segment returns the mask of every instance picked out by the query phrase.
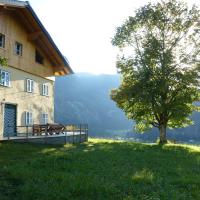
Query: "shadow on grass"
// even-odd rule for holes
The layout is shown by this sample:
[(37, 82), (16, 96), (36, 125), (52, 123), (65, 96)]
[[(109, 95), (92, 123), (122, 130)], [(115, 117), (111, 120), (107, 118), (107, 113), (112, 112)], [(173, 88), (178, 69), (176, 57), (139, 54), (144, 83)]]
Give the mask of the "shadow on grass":
[(9, 194), (11, 198), (15, 193), (15, 199), (39, 199), (43, 200), (68, 199), (147, 199), (200, 199), (200, 152), (188, 148), (175, 145), (149, 145), (137, 143), (125, 142), (116, 142), (100, 140), (101, 141), (92, 141), (84, 144), (60, 146), (51, 146), (20, 144), (4, 144), (0, 145), (0, 153), (4, 155), (0, 159), (0, 163), (6, 170), (9, 174), (9, 177), (13, 177), (15, 183), (15, 178), (19, 179), (22, 183), (16, 190), (23, 191), (23, 195), (20, 193), (16, 195), (15, 192)]
[(15, 197), (17, 195), (22, 195), (22, 193), (20, 189), (20, 185), (24, 184), (23, 183), (21, 179), (13, 177), (10, 173), (5, 170), (0, 170), (0, 199), (2, 200), (6, 200), (10, 198), (11, 197)]

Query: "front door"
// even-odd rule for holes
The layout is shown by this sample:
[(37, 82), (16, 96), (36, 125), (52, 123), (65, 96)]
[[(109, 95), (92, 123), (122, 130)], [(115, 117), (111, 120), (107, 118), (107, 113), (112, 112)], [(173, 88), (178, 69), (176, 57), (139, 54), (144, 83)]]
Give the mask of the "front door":
[(16, 105), (9, 104), (5, 104), (4, 121), (4, 137), (9, 137), (7, 136), (13, 137), (11, 136), (16, 136)]

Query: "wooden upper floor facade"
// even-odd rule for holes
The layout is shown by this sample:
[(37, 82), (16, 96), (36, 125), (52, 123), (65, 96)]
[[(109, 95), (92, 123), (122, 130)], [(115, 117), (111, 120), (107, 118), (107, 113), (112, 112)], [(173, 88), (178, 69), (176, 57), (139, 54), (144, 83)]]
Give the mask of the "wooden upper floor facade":
[(0, 56), (8, 59), (8, 64), (9, 66), (29, 73), (38, 76), (47, 78), (48, 77), (71, 74), (73, 72), (69, 65), (68, 61), (65, 58), (61, 53), (44, 27), (28, 2), (17, 1), (13, 0), (0, 0)]

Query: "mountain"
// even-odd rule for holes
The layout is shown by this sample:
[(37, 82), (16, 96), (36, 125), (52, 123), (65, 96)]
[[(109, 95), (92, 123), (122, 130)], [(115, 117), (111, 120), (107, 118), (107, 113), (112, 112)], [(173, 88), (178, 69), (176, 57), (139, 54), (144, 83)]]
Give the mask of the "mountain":
[(90, 134), (93, 135), (104, 136), (108, 136), (121, 133), (126, 133), (132, 129), (133, 122), (127, 120), (124, 114), (120, 109), (116, 107), (115, 103), (111, 100), (109, 94), (111, 89), (119, 86), (120, 80), (119, 75), (94, 75), (83, 73), (62, 77), (57, 77), (55, 84), (55, 121), (60, 123), (67, 124), (74, 124), (87, 123), (89, 126)]
[[(67, 124), (74, 124), (87, 123), (89, 126), (89, 133), (91, 136), (106, 137), (119, 137), (134, 138), (143, 140), (148, 141), (155, 141), (158, 136), (158, 130), (154, 129), (146, 133), (142, 134), (138, 134), (133, 131), (134, 122), (127, 119), (124, 114), (116, 105), (110, 98), (109, 94), (111, 89), (119, 87), (120, 81), (120, 75), (93, 75), (84, 73), (80, 73), (68, 76), (57, 77), (55, 83), (55, 121), (60, 123)], [(186, 128), (172, 129), (167, 130), (168, 137), (174, 139), (187, 141), (192, 140), (200, 140), (200, 113), (194, 112), (191, 118), (194, 120), (194, 124)]]

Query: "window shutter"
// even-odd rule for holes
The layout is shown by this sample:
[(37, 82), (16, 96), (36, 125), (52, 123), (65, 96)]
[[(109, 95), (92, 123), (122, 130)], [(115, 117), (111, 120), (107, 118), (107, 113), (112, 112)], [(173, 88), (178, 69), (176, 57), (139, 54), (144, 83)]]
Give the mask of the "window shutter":
[(44, 96), (48, 96), (49, 94), (49, 89), (47, 84), (43, 84), (42, 87), (42, 95)]
[(45, 124), (44, 118), (44, 114), (42, 114), (42, 121), (41, 119), (43, 125), (44, 124)]
[(29, 113), (30, 117), (29, 120), (29, 124), (32, 125), (33, 124), (33, 120), (32, 113)]
[(47, 113), (43, 113), (42, 116), (42, 124), (44, 124), (48, 123), (48, 114)]
[(28, 112), (25, 112), (25, 125), (28, 125)]
[(27, 79), (26, 80), (26, 91), (29, 92), (29, 81), (31, 80)]
[(34, 82), (35, 81), (31, 80), (31, 92), (34, 92)]
[(47, 84), (46, 86), (46, 94), (48, 97), (49, 93), (49, 88)]
[(26, 126), (34, 124), (33, 123), (32, 113), (30, 112), (25, 112), (25, 122)]
[(5, 84), (6, 86), (10, 86), (10, 74), (11, 73), (7, 72), (5, 74)]
[(34, 90), (34, 81), (30, 79), (26, 79), (26, 91), (29, 92), (33, 92)]
[(42, 95), (45, 95), (45, 85), (43, 83), (42, 88)]
[(5, 83), (5, 73), (6, 72), (2, 71), (1, 76), (1, 82), (3, 86)]

